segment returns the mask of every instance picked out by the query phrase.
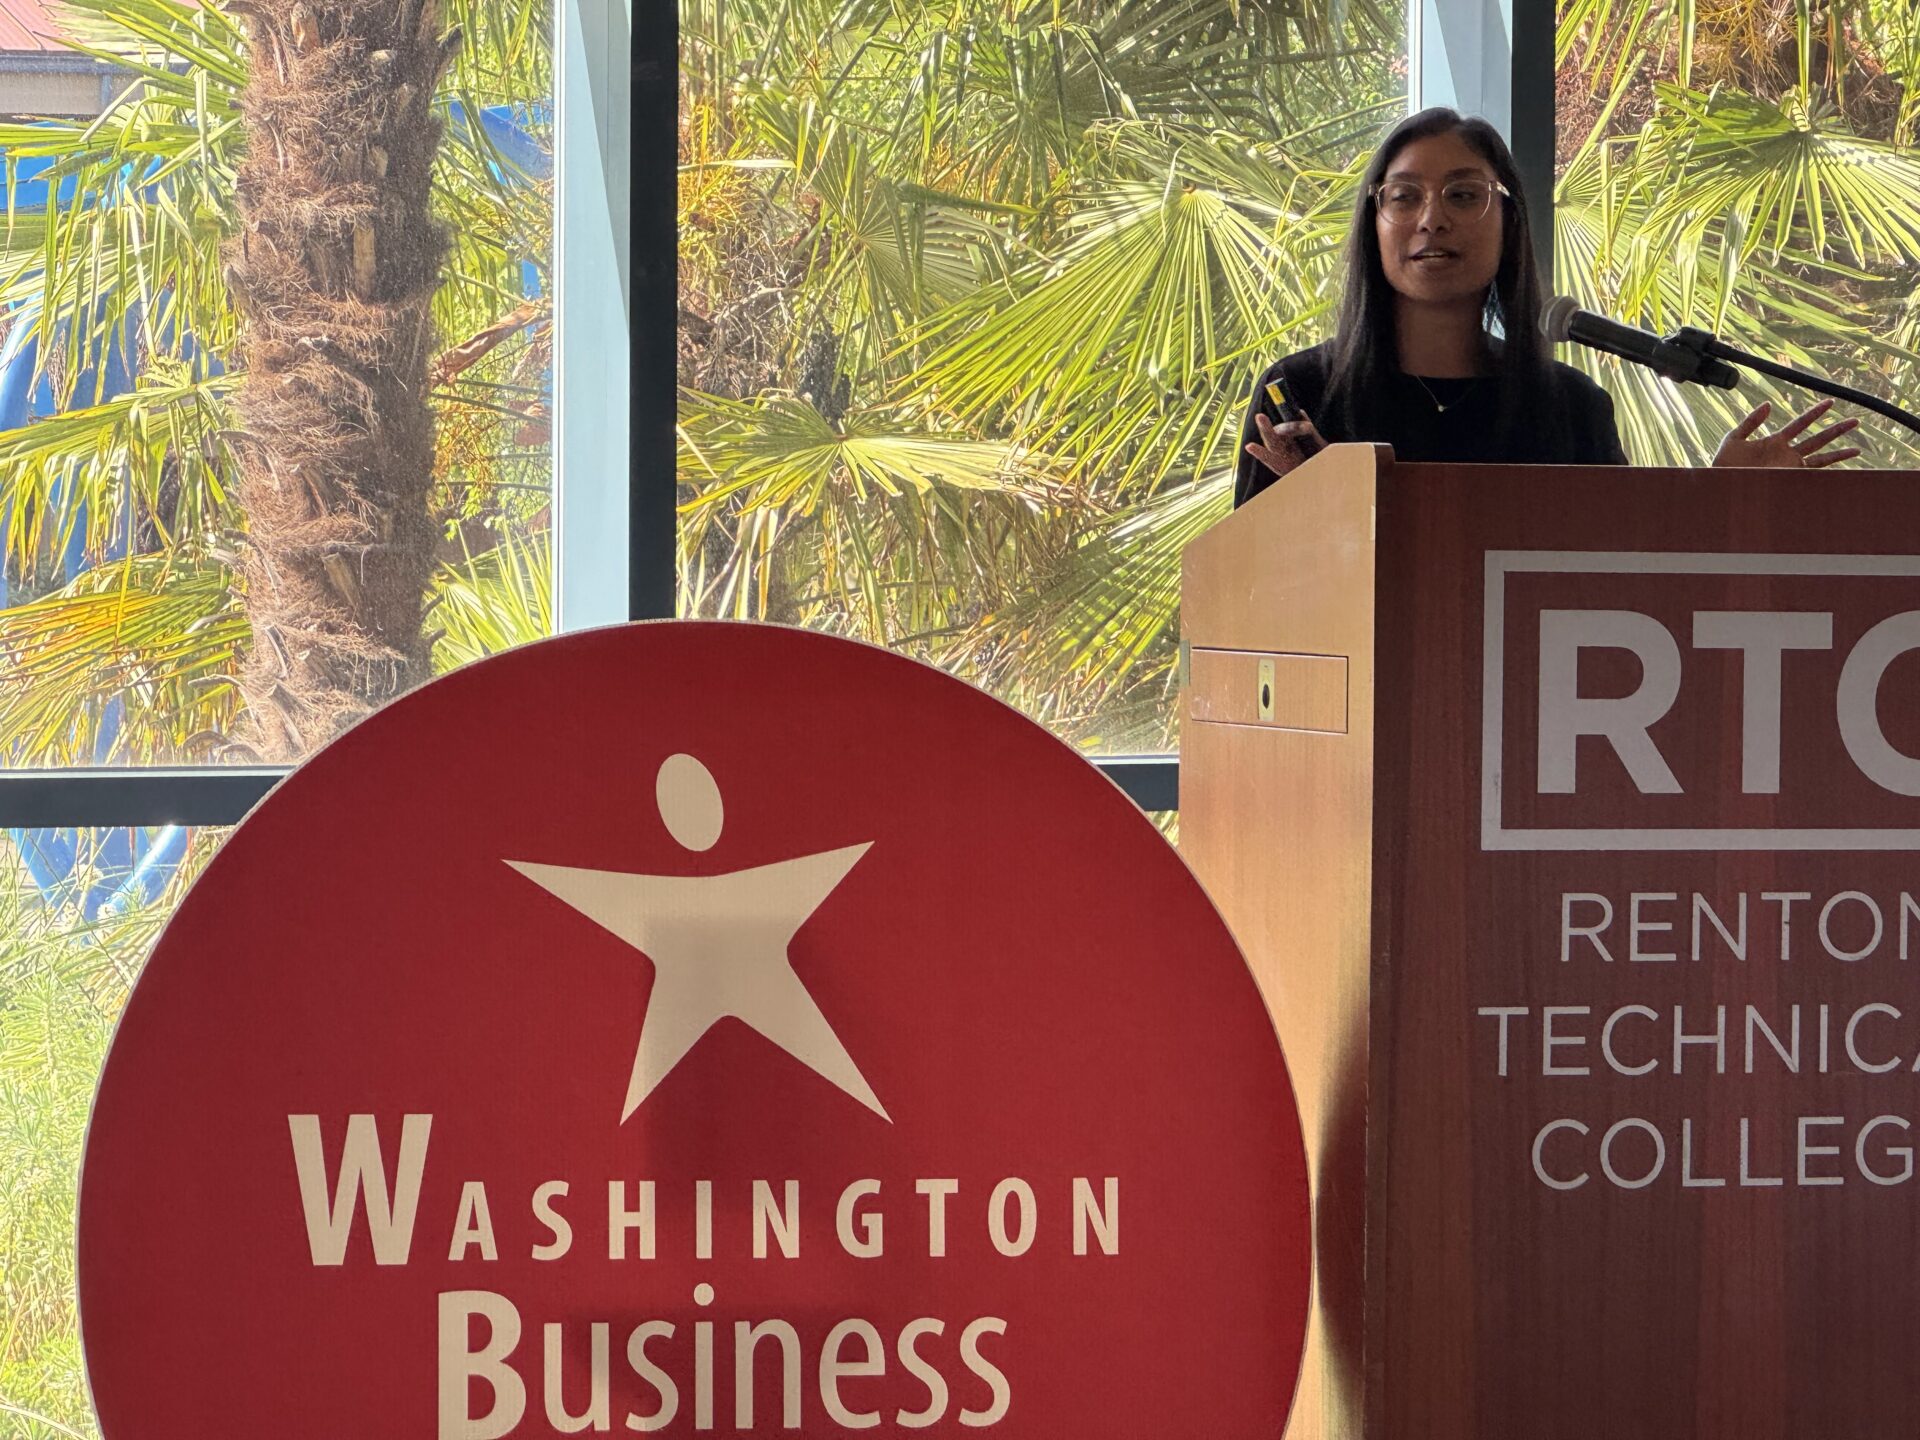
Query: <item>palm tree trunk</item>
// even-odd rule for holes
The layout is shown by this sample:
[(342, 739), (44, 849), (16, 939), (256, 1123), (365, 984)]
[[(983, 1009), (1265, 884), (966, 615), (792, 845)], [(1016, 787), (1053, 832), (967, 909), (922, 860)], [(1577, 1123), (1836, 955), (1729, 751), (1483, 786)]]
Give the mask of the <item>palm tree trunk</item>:
[(228, 273), (242, 315), (239, 496), (248, 524), (240, 571), (253, 641), (239, 680), (245, 703), (243, 745), (264, 760), (298, 760), (372, 709), (427, 678), (431, 644), (422, 627), (436, 534), (429, 506), (435, 438), (427, 391), (433, 338), (430, 310), (447, 238), (430, 213), (430, 173), (440, 137), (430, 100), (460, 36), (439, 34), (439, 0), (234, 0), (249, 30), (250, 75), (241, 101), (249, 142), (238, 180), (239, 233), (227, 244)]

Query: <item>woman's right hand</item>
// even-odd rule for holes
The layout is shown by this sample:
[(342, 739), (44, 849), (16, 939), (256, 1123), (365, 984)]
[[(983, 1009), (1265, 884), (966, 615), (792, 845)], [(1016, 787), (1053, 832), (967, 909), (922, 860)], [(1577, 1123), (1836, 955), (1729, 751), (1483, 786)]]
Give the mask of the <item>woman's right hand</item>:
[(1255, 413), (1254, 420), (1260, 439), (1245, 445), (1245, 451), (1277, 477), (1287, 474), (1328, 443), (1303, 411), (1299, 421), (1276, 423), (1263, 413)]

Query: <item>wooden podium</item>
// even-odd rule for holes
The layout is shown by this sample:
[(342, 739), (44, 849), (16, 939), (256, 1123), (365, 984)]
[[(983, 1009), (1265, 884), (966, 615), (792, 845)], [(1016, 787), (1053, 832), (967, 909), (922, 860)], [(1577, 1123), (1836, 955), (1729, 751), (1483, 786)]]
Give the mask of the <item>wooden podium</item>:
[(1397, 465), (1385, 447), (1334, 446), (1191, 544), (1185, 553), (1181, 848), (1239, 938), (1273, 1011), (1297, 1089), (1315, 1186), (1316, 1298), (1290, 1436), (1414, 1440), (1875, 1439), (1920, 1433), (1920, 1178), (1920, 476), (1854, 471), (1686, 471)]

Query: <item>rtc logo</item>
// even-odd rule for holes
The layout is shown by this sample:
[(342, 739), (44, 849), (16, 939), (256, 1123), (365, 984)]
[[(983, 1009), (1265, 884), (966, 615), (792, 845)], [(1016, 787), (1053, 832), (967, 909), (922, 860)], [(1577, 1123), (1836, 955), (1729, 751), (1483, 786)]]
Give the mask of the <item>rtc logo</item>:
[(1920, 556), (1492, 551), (1486, 555), (1481, 833), (1487, 850), (1920, 850), (1912, 803), (1920, 787)]
[(1305, 1324), (1310, 1254), (1304, 1152), (1284, 1067), (1264, 1006), (1218, 915), (1149, 823), (1083, 761), (1012, 711), (937, 672), (866, 646), (770, 627), (669, 623), (569, 636), (471, 667), (381, 712), (287, 779), (229, 841), (163, 935), (120, 1024), (94, 1109), (81, 1194), (80, 1295), (89, 1370), (106, 1440), (198, 1440), (208, 1434), (466, 1440), (608, 1432), (1278, 1437), (1286, 1424)]

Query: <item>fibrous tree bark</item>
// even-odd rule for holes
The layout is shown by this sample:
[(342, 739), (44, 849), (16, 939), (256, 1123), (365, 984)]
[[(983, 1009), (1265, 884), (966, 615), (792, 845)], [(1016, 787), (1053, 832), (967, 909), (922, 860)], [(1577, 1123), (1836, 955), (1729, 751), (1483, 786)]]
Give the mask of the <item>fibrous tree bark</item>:
[(227, 246), (228, 275), (242, 319), (238, 494), (248, 527), (239, 567), (253, 639), (239, 679), (246, 709), (241, 745), (263, 761), (296, 761), (372, 709), (428, 678), (431, 643), (423, 624), (437, 535), (430, 507), (434, 441), (428, 394), (434, 339), (430, 308), (447, 248), (446, 234), (431, 214), (431, 172), (441, 135), (432, 97), (461, 37), (441, 30), (440, 0), (229, 0), (247, 23), (251, 65), (241, 105), (249, 139), (238, 179), (238, 230)]

